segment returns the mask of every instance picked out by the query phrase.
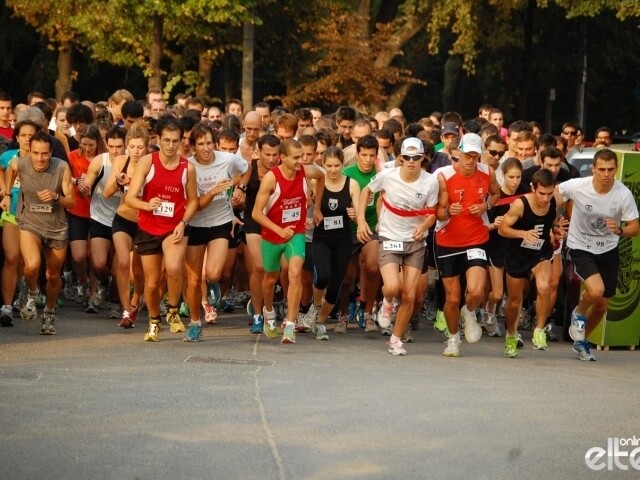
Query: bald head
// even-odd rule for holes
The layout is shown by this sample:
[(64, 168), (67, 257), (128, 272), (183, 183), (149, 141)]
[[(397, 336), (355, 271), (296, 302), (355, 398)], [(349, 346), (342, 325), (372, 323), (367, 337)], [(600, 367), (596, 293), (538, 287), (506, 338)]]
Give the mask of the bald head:
[(259, 136), (260, 130), (262, 126), (262, 120), (260, 115), (255, 111), (250, 111), (245, 114), (243, 122), (244, 129), (245, 133), (245, 138), (251, 145), (258, 140)]

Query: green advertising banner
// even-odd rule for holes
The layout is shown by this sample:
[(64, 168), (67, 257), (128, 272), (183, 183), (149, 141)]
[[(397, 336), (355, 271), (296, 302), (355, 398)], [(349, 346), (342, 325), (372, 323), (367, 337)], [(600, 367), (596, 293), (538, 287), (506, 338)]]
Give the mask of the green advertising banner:
[[(621, 238), (619, 243), (620, 265), (616, 295), (610, 299), (609, 308), (604, 319), (588, 338), (591, 343), (604, 347), (615, 346), (625, 346), (632, 347), (638, 345), (640, 341), (640, 237)], [(619, 160), (617, 178), (629, 188), (633, 194), (637, 205), (640, 199), (640, 152), (615, 150)]]

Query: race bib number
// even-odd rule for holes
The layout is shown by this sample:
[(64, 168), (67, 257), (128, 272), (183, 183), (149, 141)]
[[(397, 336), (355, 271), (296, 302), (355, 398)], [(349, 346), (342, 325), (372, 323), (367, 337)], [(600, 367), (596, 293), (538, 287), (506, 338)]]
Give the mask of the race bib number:
[(163, 201), (160, 206), (153, 210), (153, 214), (159, 216), (168, 217), (170, 218), (174, 216), (175, 202), (167, 202)]
[(327, 230), (339, 229), (343, 228), (344, 224), (343, 223), (343, 217), (341, 216), (336, 216), (332, 217), (324, 217), (323, 222), (324, 220), (324, 229)]
[(544, 239), (539, 239), (533, 243), (529, 243), (523, 240), (520, 246), (523, 248), (525, 248), (533, 250), (539, 250), (543, 247), (544, 243)]
[(287, 223), (299, 221), (301, 218), (301, 207), (296, 207), (298, 208), (287, 209), (282, 211), (282, 224)]
[(403, 242), (395, 241), (383, 241), (383, 250), (386, 251), (398, 251), (402, 252), (404, 249)]
[(467, 250), (467, 260), (471, 260), (479, 259), (487, 261), (486, 252), (482, 249), (478, 248), (475, 248)]
[(52, 205), (48, 204), (31, 204), (30, 207), (30, 212), (39, 213), (50, 213), (54, 210), (53, 209)]

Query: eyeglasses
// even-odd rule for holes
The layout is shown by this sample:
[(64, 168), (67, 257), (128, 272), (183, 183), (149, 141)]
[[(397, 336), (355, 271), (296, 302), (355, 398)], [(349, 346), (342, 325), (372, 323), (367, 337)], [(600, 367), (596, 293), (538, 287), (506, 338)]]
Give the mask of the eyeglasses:
[(459, 157), (453, 156), (450, 157), (450, 158), (452, 162), (457, 162), (459, 161)]
[(577, 131), (563, 131), (563, 134), (570, 136), (575, 136), (577, 135)]
[(417, 162), (422, 160), (423, 156), (424, 155), (401, 155), (403, 159), (404, 160), (408, 161), (412, 161)]
[(490, 155), (495, 157), (504, 154), (504, 151), (488, 150), (487, 150)]

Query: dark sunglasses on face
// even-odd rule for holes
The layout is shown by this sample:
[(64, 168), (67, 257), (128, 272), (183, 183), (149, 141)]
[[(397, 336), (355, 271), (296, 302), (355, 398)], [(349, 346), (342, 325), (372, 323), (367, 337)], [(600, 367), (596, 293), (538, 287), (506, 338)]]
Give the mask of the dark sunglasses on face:
[(422, 160), (423, 156), (424, 155), (402, 155), (403, 160), (409, 161), (413, 161), (417, 162)]
[(488, 153), (492, 156), (494, 157), (499, 156), (504, 154), (504, 151), (488, 150)]
[(577, 135), (577, 131), (563, 131), (563, 134), (570, 136), (575, 136)]

